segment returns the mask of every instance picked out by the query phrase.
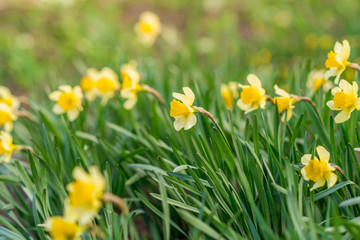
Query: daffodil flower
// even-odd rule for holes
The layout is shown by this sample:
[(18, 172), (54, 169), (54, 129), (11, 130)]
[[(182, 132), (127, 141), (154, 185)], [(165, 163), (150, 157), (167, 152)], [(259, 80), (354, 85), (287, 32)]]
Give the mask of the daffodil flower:
[(17, 146), (13, 144), (13, 140), (11, 135), (9, 133), (2, 131), (0, 133), (0, 162), (9, 162), (12, 156), (13, 151), (17, 149)]
[(197, 121), (197, 119), (194, 113), (198, 111), (192, 107), (193, 103), (195, 99), (195, 96), (193, 92), (190, 88), (186, 87), (183, 88), (184, 94), (177, 93), (173, 93), (173, 97), (175, 98), (171, 103), (171, 107), (170, 116), (175, 118), (174, 125), (175, 129), (178, 131), (184, 128), (184, 130), (188, 130), (189, 129), (195, 125)]
[(3, 103), (9, 106), (14, 111), (18, 109), (20, 105), (20, 102), (17, 97), (16, 97), (12, 95), (10, 90), (6, 87), (2, 86), (0, 86), (0, 103)]
[(2, 128), (7, 132), (8, 132), (12, 131), (13, 127), (13, 121), (17, 120), (17, 117), (13, 110), (8, 104), (2, 103), (0, 101), (0, 127), (4, 127)]
[(234, 99), (238, 98), (239, 92), (238, 94), (237, 88), (238, 84), (235, 82), (230, 82), (227, 84), (222, 84), (220, 89), (222, 97), (225, 103), (226, 107), (230, 110), (232, 109), (235, 103), (235, 101)]
[(145, 11), (147, 12), (143, 12), (140, 16), (139, 21), (135, 26), (135, 31), (137, 34), (141, 42), (143, 42), (145, 45), (150, 46), (154, 43), (161, 31), (161, 25), (159, 17), (155, 14), (151, 12)]
[(323, 87), (323, 91), (326, 92), (331, 89), (333, 85), (330, 81), (325, 79), (325, 73), (326, 71), (322, 69), (320, 70), (314, 69), (316, 70), (313, 70), (309, 73), (307, 82), (306, 84), (308, 89), (310, 89), (311, 94), (315, 93), (322, 85)]
[(334, 51), (330, 51), (328, 54), (328, 57), (325, 63), (326, 68), (330, 68), (329, 69), (325, 74), (325, 79), (327, 79), (332, 76), (336, 76), (335, 80), (335, 84), (338, 84), (340, 77), (341, 73), (351, 64), (348, 61), (350, 54), (350, 46), (348, 41), (346, 40), (345, 39), (341, 45), (339, 42), (336, 42), (334, 47)]
[(50, 235), (53, 240), (80, 240), (82, 235), (86, 228), (82, 226), (80, 226), (74, 221), (70, 221), (67, 219), (63, 217), (59, 216), (55, 216), (50, 218), (46, 220), (44, 224), (39, 224), (39, 226), (44, 227), (46, 231), (48, 231)]
[(137, 94), (139, 91), (143, 91), (143, 87), (139, 84), (140, 79), (140, 75), (136, 68), (136, 63), (134, 62), (130, 62), (129, 64), (125, 64), (121, 67), (121, 71), (122, 85), (120, 93), (123, 98), (127, 99), (125, 103), (124, 104), (124, 108), (129, 110), (133, 108), (137, 101)]
[(356, 110), (360, 110), (360, 98), (358, 98), (358, 86), (355, 80), (352, 84), (352, 85), (345, 80), (341, 80), (338, 87), (333, 88), (331, 92), (333, 96), (333, 100), (327, 102), (327, 106), (332, 110), (336, 111), (341, 110), (341, 111), (335, 118), (335, 122), (337, 123), (341, 123), (347, 121), (350, 117), (352, 112), (356, 109)]
[[(293, 105), (297, 102), (291, 95), (276, 85), (274, 87), (276, 94), (280, 96), (281, 97), (276, 97), (275, 96), (274, 101), (277, 105), (279, 114), (286, 110), (287, 110), (287, 117), (286, 121), (289, 121), (292, 116), (292, 109), (296, 107)], [(283, 115), (282, 120), (283, 122), (285, 119), (285, 115)]]
[(101, 97), (102, 97), (102, 102), (101, 100), (102, 105), (105, 105), (108, 101), (108, 100), (114, 96), (116, 91), (120, 89), (120, 83), (119, 83), (117, 74), (112, 70), (106, 67), (101, 70), (101, 71), (97, 73), (97, 77), (95, 80), (95, 84), (96, 94)]
[(311, 181), (316, 182), (310, 190), (312, 191), (317, 188), (323, 187), (327, 181), (328, 188), (333, 186), (337, 181), (337, 175), (333, 172), (337, 169), (329, 163), (330, 157), (329, 153), (323, 146), (318, 146), (316, 149), (319, 159), (314, 156), (313, 159), (311, 154), (305, 154), (301, 159), (301, 163), (306, 166), (301, 169), (301, 173), (303, 177), (306, 181)]
[(88, 101), (93, 101), (96, 97), (96, 90), (95, 86), (96, 84), (96, 80), (99, 78), (98, 75), (99, 74), (97, 70), (93, 68), (89, 68), (86, 73), (86, 75), (82, 77), (80, 84), (80, 86), (82, 90), (85, 94), (86, 99), (90, 100)]
[(56, 114), (61, 114), (66, 113), (68, 117), (69, 121), (73, 121), (78, 117), (79, 113), (79, 112), (83, 110), (82, 105), (83, 95), (80, 87), (76, 85), (73, 89), (71, 86), (67, 85), (63, 85), (59, 87), (59, 90), (53, 92), (49, 95), (49, 99), (56, 102), (56, 103), (53, 108), (53, 112)]
[(74, 168), (73, 173), (73, 178), (76, 180), (66, 186), (69, 193), (68, 201), (70, 206), (67, 208), (66, 215), (71, 219), (77, 219), (81, 225), (90, 222), (97, 214), (99, 210), (102, 206), (102, 201), (103, 195), (105, 188), (105, 180), (103, 176), (100, 172), (97, 167), (93, 166), (89, 168), (89, 173), (85, 172), (82, 168), (78, 167)]
[(253, 74), (249, 74), (247, 77), (247, 81), (248, 81), (250, 85), (243, 85), (239, 84), (239, 85), (242, 89), (242, 91), (240, 95), (240, 98), (237, 103), (238, 107), (246, 113), (248, 113), (259, 108), (259, 107), (263, 109), (265, 108), (267, 98), (265, 94), (265, 90), (262, 87), (261, 81), (258, 78), (258, 77)]

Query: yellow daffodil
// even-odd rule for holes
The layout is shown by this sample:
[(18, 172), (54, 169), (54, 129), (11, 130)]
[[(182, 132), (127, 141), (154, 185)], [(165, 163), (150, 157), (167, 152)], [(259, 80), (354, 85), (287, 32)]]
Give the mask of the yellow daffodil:
[(230, 110), (232, 109), (235, 103), (235, 101), (234, 99), (238, 98), (239, 94), (237, 90), (237, 88), (238, 84), (235, 82), (230, 82), (227, 84), (222, 84), (221, 87), (221, 93), (222, 97), (224, 100), (226, 107)]
[[(274, 100), (277, 105), (278, 111), (279, 114), (286, 110), (287, 110), (287, 119), (285, 120), (289, 121), (292, 116), (292, 109), (296, 107), (293, 105), (297, 102), (294, 98), (290, 96), (287, 92), (275, 85), (274, 87), (276, 94), (280, 96), (281, 97), (275, 97)], [(282, 120), (283, 122), (285, 119), (285, 115), (283, 115)]]
[(175, 129), (178, 131), (184, 128), (184, 130), (188, 130), (189, 129), (195, 125), (197, 121), (197, 119), (194, 113), (196, 111), (192, 106), (195, 99), (195, 96), (193, 92), (190, 88), (184, 86), (183, 90), (184, 94), (177, 93), (173, 93), (173, 97), (175, 98), (171, 103), (171, 107), (170, 116), (175, 118), (174, 125)]
[(341, 110), (341, 111), (335, 118), (335, 122), (337, 123), (341, 123), (346, 121), (350, 118), (351, 114), (355, 109), (360, 110), (360, 98), (358, 98), (358, 86), (355, 80), (352, 84), (352, 85), (345, 80), (341, 80), (338, 87), (333, 88), (331, 92), (333, 96), (333, 100), (327, 102), (327, 106), (332, 110)]
[(85, 230), (85, 227), (79, 226), (76, 222), (72, 221), (70, 221), (64, 217), (56, 216), (57, 217), (52, 217), (48, 219), (47, 219), (45, 223), (40, 225), (40, 226), (45, 228), (45, 230), (49, 232), (50, 235), (53, 240), (80, 240), (82, 235)]
[(82, 168), (78, 167), (74, 168), (73, 173), (73, 177), (75, 181), (67, 185), (67, 189), (69, 193), (68, 202), (69, 200), (69, 206), (66, 211), (66, 215), (71, 219), (77, 219), (80, 224), (85, 224), (92, 220), (97, 214), (102, 205), (102, 199), (105, 188), (105, 180), (103, 176), (100, 172), (97, 167), (93, 166), (89, 168), (89, 173), (85, 172)]
[(116, 91), (120, 89), (120, 83), (119, 83), (117, 74), (112, 70), (109, 68), (105, 67), (95, 75), (98, 77), (95, 80), (95, 84), (96, 94), (101, 97), (102, 97), (102, 105), (106, 104), (108, 100), (114, 96)]
[(98, 78), (98, 72), (97, 70), (93, 68), (89, 68), (87, 71), (85, 76), (81, 79), (80, 86), (82, 90), (85, 94), (86, 99), (90, 100), (88, 101), (92, 101), (95, 99), (96, 95), (96, 91), (95, 84), (96, 86), (96, 81)]
[(17, 146), (13, 144), (13, 140), (11, 135), (9, 133), (2, 131), (0, 133), (0, 162), (9, 162), (11, 158), (12, 154), (15, 149), (17, 149)]
[(326, 92), (331, 89), (331, 88), (333, 85), (330, 81), (325, 79), (325, 73), (326, 71), (322, 69), (320, 70), (314, 69), (316, 70), (313, 70), (309, 73), (307, 83), (307, 88), (310, 89), (311, 93), (312, 94), (318, 90), (322, 85), (323, 87), (323, 91)]
[(19, 108), (20, 104), (18, 98), (12, 95), (10, 90), (6, 87), (2, 86), (0, 86), (0, 103), (3, 103), (9, 106), (11, 109), (16, 110)]
[(13, 121), (17, 120), (17, 117), (12, 108), (8, 105), (4, 103), (0, 102), (0, 127), (4, 127), (2, 128), (7, 132), (8, 132), (12, 131), (13, 127)]
[(135, 26), (135, 31), (138, 35), (140, 41), (144, 43), (145, 45), (150, 46), (154, 43), (161, 31), (161, 25), (159, 17), (155, 14), (151, 12), (145, 11), (147, 12), (143, 12), (140, 16), (139, 21)]
[(332, 76), (336, 76), (335, 80), (335, 84), (338, 84), (340, 77), (342, 73), (350, 64), (348, 61), (350, 54), (350, 46), (348, 41), (346, 40), (345, 39), (341, 45), (339, 42), (336, 42), (334, 47), (334, 51), (330, 51), (328, 54), (328, 57), (325, 63), (326, 68), (330, 68), (329, 69), (325, 74), (325, 79), (327, 79)]
[(261, 81), (258, 78), (258, 77), (253, 74), (249, 74), (247, 77), (247, 81), (251, 84), (249, 85), (243, 85), (239, 84), (239, 85), (242, 89), (242, 91), (240, 95), (240, 98), (237, 103), (238, 107), (246, 113), (248, 113), (259, 108), (259, 107), (263, 109), (265, 108), (266, 102), (267, 97), (266, 99), (265, 91), (262, 87)]
[(67, 85), (63, 85), (59, 87), (59, 90), (53, 92), (49, 95), (49, 99), (57, 102), (53, 108), (53, 112), (56, 114), (61, 114), (66, 113), (68, 117), (69, 120), (71, 121), (75, 120), (78, 116), (79, 112), (83, 110), (82, 105), (83, 95), (80, 87), (76, 85), (73, 89), (71, 86)]
[(123, 98), (127, 99), (125, 103), (124, 102), (124, 107), (125, 109), (129, 109), (133, 108), (137, 101), (137, 94), (138, 92), (143, 90), (139, 83), (140, 79), (140, 75), (136, 68), (136, 64), (135, 62), (131, 62), (128, 64), (124, 64), (121, 68), (121, 76), (122, 80), (121, 95)]
[(311, 181), (316, 182), (310, 190), (312, 191), (317, 188), (324, 186), (326, 181), (328, 188), (333, 186), (337, 181), (337, 176), (334, 172), (336, 169), (329, 164), (330, 156), (329, 152), (322, 146), (318, 146), (316, 149), (319, 159), (314, 156), (313, 159), (311, 154), (305, 154), (301, 159), (301, 163), (306, 166), (301, 169), (301, 173), (303, 177), (306, 181)]

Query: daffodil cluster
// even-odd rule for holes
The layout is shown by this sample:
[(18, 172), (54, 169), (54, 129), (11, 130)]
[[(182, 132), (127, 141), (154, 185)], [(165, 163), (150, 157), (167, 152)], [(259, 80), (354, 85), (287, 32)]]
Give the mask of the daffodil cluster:
[(3, 86), (0, 86), (0, 128), (2, 129), (0, 132), (0, 162), (10, 162), (13, 152), (19, 147), (13, 144), (13, 139), (10, 133), (13, 128), (13, 122), (18, 118), (17, 114), (18, 114), (20, 103), (19, 99), (13, 95), (9, 89)]
[(79, 167), (75, 167), (73, 171), (73, 177), (75, 180), (67, 185), (67, 189), (69, 194), (67, 199), (65, 200), (64, 209), (64, 216), (57, 216), (47, 219), (44, 224), (41, 225), (48, 231), (53, 240), (59, 240), (67, 239), (76, 240), (81, 239), (81, 235), (87, 230), (89, 224), (96, 215), (102, 206), (102, 201), (105, 188), (105, 180), (103, 176), (100, 172), (97, 167), (93, 166), (89, 168), (89, 174), (83, 169)]
[(327, 106), (332, 110), (341, 112), (335, 117), (335, 123), (341, 123), (347, 121), (351, 117), (351, 113), (355, 110), (360, 110), (360, 99), (358, 96), (358, 86), (355, 81), (351, 84), (344, 79), (340, 80), (340, 77), (347, 67), (350, 67), (358, 71), (360, 71), (359, 65), (352, 63), (348, 61), (350, 54), (350, 43), (345, 39), (341, 45), (339, 42), (335, 42), (334, 51), (329, 51), (325, 66), (330, 69), (325, 73), (325, 80), (332, 76), (336, 76), (335, 80), (335, 84), (340, 84), (331, 90), (331, 94), (333, 95), (333, 100), (327, 102)]

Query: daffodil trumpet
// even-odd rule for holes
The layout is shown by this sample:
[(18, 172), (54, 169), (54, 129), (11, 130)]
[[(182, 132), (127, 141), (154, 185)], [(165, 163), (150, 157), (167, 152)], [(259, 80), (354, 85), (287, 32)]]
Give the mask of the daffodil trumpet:
[(105, 193), (104, 193), (102, 197), (103, 202), (113, 203), (113, 204), (117, 205), (120, 209), (123, 215), (128, 215), (129, 212), (127, 206), (126, 202), (121, 198), (111, 193), (107, 193), (109, 192)]
[(162, 104), (164, 104), (165, 101), (164, 100), (159, 92), (153, 88), (150, 87), (150, 86), (143, 84), (140, 86), (144, 89), (143, 90), (151, 94)]

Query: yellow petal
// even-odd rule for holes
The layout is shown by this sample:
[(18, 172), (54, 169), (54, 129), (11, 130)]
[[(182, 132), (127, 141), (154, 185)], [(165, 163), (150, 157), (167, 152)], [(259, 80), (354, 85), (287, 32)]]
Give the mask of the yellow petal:
[(257, 76), (253, 74), (249, 74), (247, 77), (247, 80), (250, 84), (252, 86), (259, 89), (263, 87), (262, 86), (261, 82)]

